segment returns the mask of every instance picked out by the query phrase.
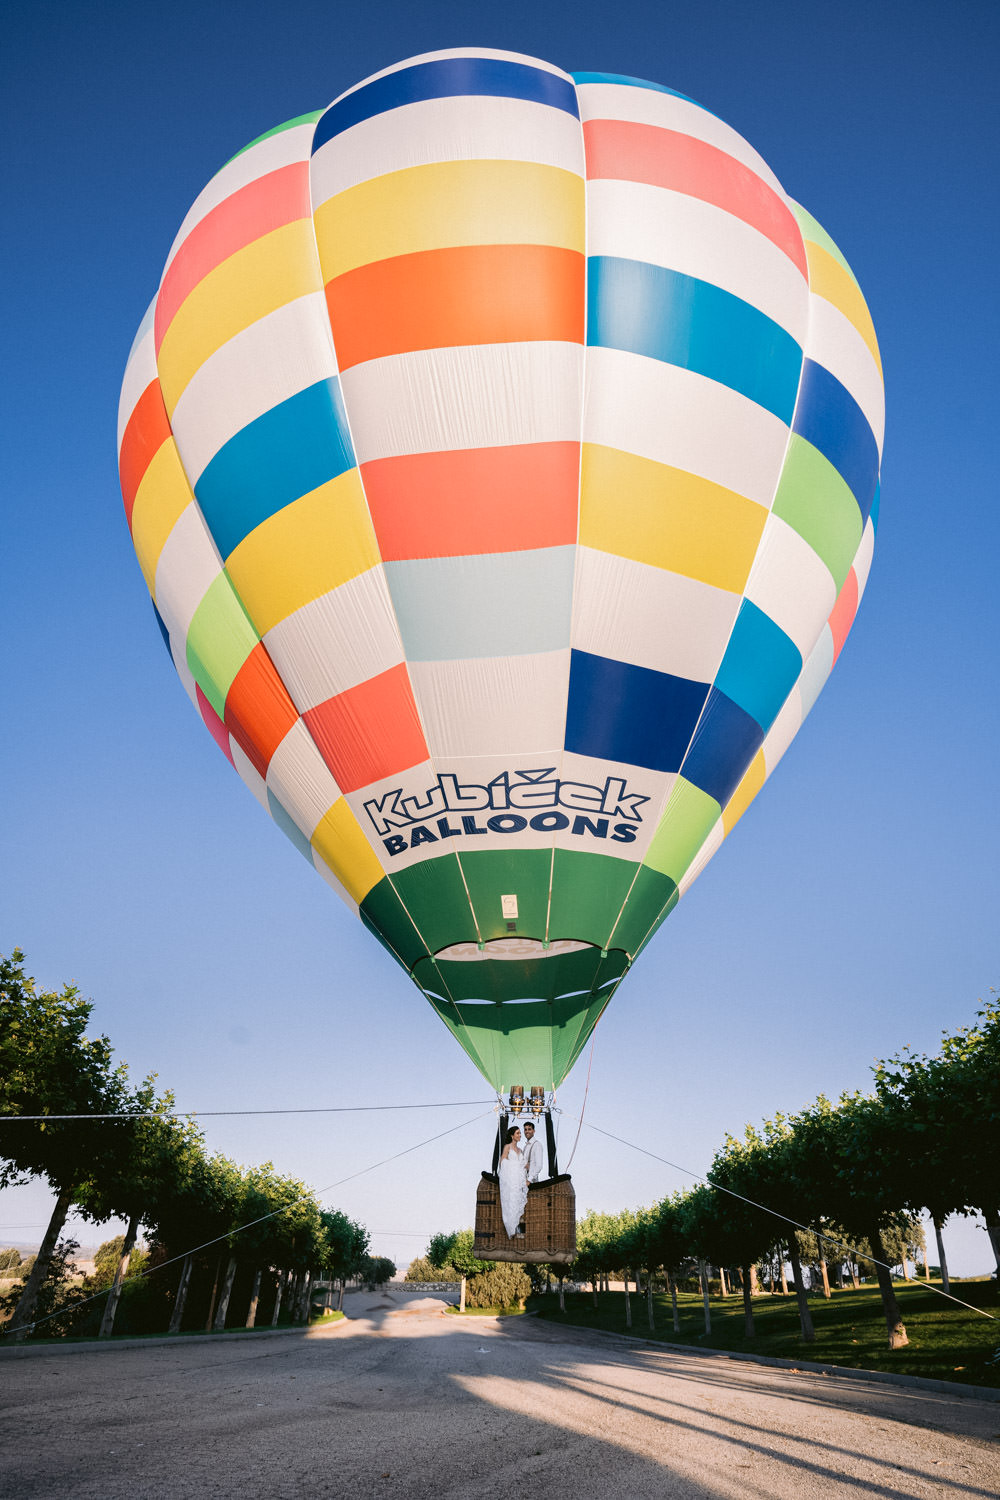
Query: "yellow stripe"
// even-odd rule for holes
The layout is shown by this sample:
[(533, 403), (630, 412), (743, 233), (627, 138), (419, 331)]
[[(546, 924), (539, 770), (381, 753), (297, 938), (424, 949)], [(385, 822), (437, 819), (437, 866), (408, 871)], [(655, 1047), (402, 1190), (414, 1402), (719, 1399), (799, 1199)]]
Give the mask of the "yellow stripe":
[(763, 750), (759, 750), (748, 768), (723, 812), (723, 822), (726, 835), (730, 833), (763, 786), (766, 778), (766, 768)]
[(647, 563), (739, 594), (745, 586), (767, 516), (764, 507), (716, 483), (655, 461), (600, 445), (584, 443), (582, 464), (580, 542), (595, 549)]
[(215, 267), (191, 292), (176, 314), (163, 339), (156, 361), (167, 412), (171, 415), (186, 385), (211, 354), (241, 331), (288, 302), (321, 288), (311, 221), (299, 219), (253, 241)]
[(227, 560), (226, 570), (261, 636), (293, 612), (374, 566), (380, 557), (358, 472), (353, 468), (289, 504), (259, 525), (239, 544)]
[(137, 489), (132, 518), (132, 538), (142, 572), (151, 595), (155, 596), (154, 584), (157, 564), (164, 545), (177, 520), (194, 498), (173, 439), (169, 438), (163, 442), (151, 461)]
[(311, 845), (359, 905), (371, 890), (384, 876), (384, 871), (345, 799), (341, 797), (325, 814), (311, 836)]
[(806, 240), (806, 247), (811, 291), (823, 297), (836, 307), (854, 326), (870, 350), (881, 373), (882, 364), (874, 327), (869, 311), (859, 287), (852, 275), (827, 251), (813, 242)]
[(324, 283), (355, 268), (390, 257), (456, 246), (504, 244), (538, 244), (584, 251), (585, 203), (583, 178), (562, 169), (535, 163), (473, 160), (429, 164), (385, 174), (335, 195), (314, 212)]

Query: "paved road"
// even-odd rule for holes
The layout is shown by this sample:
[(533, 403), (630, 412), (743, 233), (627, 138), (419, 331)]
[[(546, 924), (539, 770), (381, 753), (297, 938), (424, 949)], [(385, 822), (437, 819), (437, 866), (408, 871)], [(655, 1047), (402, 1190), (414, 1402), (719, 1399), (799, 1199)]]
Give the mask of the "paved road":
[(345, 1300), (350, 1322), (281, 1337), (12, 1353), (0, 1356), (0, 1494), (7, 1500), (251, 1500), (349, 1496), (353, 1500), (472, 1500), (528, 1496), (542, 1500), (655, 1497), (659, 1500), (839, 1500), (846, 1496), (994, 1500), (1000, 1492), (1000, 1406), (951, 1396), (763, 1367), (712, 1356), (661, 1350), (529, 1319), (456, 1319), (435, 1298), (356, 1293)]

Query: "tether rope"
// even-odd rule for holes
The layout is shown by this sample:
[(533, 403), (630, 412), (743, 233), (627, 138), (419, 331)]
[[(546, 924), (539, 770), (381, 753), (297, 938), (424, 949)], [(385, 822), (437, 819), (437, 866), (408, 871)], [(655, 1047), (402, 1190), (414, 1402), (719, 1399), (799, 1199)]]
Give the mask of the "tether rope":
[(300, 1108), (187, 1111), (128, 1111), (90, 1114), (68, 1114), (0, 1115), (0, 1124), (11, 1122), (50, 1122), (80, 1120), (148, 1119), (163, 1118), (177, 1119), (343, 1113), (424, 1109), (440, 1109), (452, 1107), (472, 1107), (488, 1102), (484, 1100), (450, 1101), (439, 1103), (424, 1103), (381, 1105), (307, 1107)]

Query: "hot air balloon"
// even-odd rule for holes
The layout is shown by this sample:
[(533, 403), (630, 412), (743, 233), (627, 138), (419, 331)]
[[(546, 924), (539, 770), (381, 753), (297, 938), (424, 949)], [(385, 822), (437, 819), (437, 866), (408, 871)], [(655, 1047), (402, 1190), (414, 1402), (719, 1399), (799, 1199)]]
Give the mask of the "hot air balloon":
[(134, 546), (177, 672), (217, 743), (265, 810), (402, 966), (496, 1091), (557, 1088), (630, 966), (754, 798), (795, 734), (838, 656), (869, 572), (876, 521), (884, 404), (879, 353), (868, 309), (842, 253), (748, 143), (713, 113), (662, 85), (601, 73), (570, 74), (534, 57), (461, 49), (407, 59), (254, 141), (219, 170), (185, 217), (127, 363), (120, 409), (120, 478)]

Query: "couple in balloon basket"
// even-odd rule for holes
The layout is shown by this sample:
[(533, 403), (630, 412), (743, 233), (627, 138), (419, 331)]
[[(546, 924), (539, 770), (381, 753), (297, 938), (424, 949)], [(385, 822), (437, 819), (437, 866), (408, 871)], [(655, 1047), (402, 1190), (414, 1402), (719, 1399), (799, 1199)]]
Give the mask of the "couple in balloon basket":
[(523, 1214), (527, 1200), (529, 1184), (542, 1180), (548, 1175), (546, 1144), (536, 1133), (534, 1122), (525, 1121), (523, 1136), (520, 1126), (515, 1125), (507, 1131), (499, 1165), (499, 1182), (501, 1215), (508, 1238), (523, 1236)]

